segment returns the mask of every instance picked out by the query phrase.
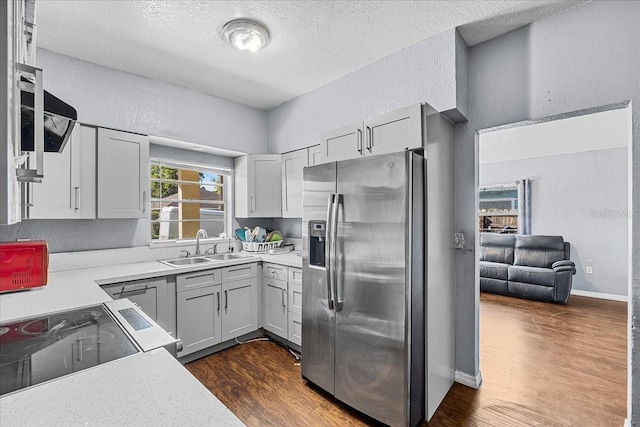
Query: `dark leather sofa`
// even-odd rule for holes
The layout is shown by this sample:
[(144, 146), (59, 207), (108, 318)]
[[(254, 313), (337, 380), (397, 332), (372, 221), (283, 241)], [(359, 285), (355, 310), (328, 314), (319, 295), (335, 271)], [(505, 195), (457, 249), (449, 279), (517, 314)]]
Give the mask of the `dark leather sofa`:
[(570, 260), (570, 244), (564, 241), (562, 236), (520, 235), (481, 233), (480, 238), (480, 291), (538, 300), (566, 303), (569, 296), (572, 284), (572, 276), (576, 273), (575, 264)]

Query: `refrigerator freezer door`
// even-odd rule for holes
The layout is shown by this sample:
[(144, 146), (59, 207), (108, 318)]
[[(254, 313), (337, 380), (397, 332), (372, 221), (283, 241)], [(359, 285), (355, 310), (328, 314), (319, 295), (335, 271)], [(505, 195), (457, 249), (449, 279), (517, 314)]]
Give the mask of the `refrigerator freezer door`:
[[(329, 305), (329, 284), (327, 280), (328, 275), (325, 267), (310, 265), (309, 250), (309, 224), (320, 224), (327, 219), (330, 196), (336, 192), (336, 163), (329, 163), (304, 169), (303, 200), (303, 267), (302, 344), (302, 376), (330, 393), (334, 394), (335, 313)], [(323, 257), (327, 260), (331, 254), (325, 253)], [(327, 228), (326, 235), (330, 234), (331, 230)]]
[[(407, 249), (408, 185), (407, 152), (337, 163), (337, 190), (340, 202), (338, 216), (336, 261), (337, 275), (336, 337), (335, 352), (335, 396), (340, 400), (368, 415), (389, 425), (407, 425), (408, 389), (407, 371), (406, 318)], [(307, 361), (303, 356), (303, 367)], [(304, 341), (304, 348), (310, 344)]]

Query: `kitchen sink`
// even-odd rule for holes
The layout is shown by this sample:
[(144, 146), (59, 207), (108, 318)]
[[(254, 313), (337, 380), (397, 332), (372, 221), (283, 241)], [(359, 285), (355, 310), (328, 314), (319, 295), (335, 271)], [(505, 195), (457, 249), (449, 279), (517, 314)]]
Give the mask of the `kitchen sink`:
[(166, 260), (161, 260), (157, 262), (159, 262), (174, 267), (194, 265), (209, 263), (245, 258), (249, 256), (244, 254), (236, 253), (224, 253), (222, 254), (218, 254), (203, 256), (187, 257), (183, 257), (174, 259)]
[(209, 259), (217, 261), (221, 261), (237, 259), (246, 258), (248, 255), (236, 253), (225, 253), (221, 254), (218, 254), (207, 256)]
[(171, 266), (180, 266), (193, 265), (205, 263), (211, 263), (217, 261), (206, 257), (188, 257), (184, 258), (180, 258), (168, 260), (158, 261)]

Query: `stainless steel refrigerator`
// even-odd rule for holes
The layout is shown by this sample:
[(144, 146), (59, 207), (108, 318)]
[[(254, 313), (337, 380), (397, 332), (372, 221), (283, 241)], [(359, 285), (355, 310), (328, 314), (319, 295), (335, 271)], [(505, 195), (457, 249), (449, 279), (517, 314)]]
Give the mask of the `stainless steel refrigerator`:
[(346, 404), (375, 419), (392, 426), (414, 426), (425, 417), (425, 269), (426, 161), (422, 156), (410, 151), (331, 163), (304, 168), (303, 206), (304, 247), (303, 260), (302, 351), (302, 376)]

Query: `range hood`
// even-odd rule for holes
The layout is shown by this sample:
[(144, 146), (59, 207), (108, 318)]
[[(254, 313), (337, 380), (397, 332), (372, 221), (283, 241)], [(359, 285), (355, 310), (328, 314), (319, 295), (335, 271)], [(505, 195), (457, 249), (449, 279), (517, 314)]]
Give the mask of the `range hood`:
[[(44, 116), (43, 120), (44, 132), (44, 152), (61, 152), (64, 148), (70, 136), (77, 119), (77, 113), (75, 109), (50, 93), (44, 90)], [(34, 136), (35, 131), (34, 110), (34, 93), (26, 91), (21, 91), (21, 151), (35, 151)]]

